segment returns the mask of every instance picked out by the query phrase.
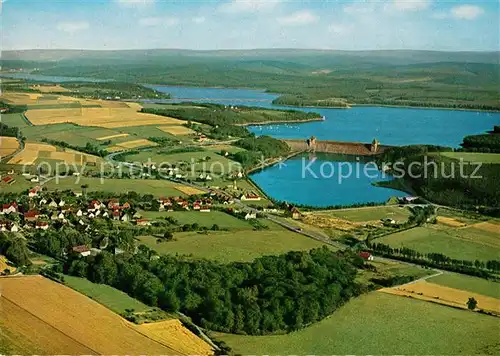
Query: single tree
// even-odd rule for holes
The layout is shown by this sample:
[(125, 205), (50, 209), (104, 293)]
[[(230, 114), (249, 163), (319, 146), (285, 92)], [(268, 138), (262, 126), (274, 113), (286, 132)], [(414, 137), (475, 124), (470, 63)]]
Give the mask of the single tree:
[(476, 299), (472, 297), (470, 297), (467, 302), (467, 306), (469, 310), (474, 310), (477, 306), (478, 303)]

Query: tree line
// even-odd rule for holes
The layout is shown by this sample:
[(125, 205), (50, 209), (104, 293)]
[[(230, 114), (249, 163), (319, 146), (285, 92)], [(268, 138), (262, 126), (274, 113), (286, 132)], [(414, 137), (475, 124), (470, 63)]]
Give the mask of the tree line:
[(473, 261), (455, 259), (447, 256), (441, 253), (422, 253), (406, 247), (394, 248), (388, 245), (381, 243), (374, 243), (367, 241), (366, 246), (371, 249), (379, 255), (403, 261), (434, 268), (438, 268), (454, 272), (485, 278), (493, 278), (491, 272), (496, 273), (500, 272), (500, 261), (491, 260), (489, 261), (481, 261), (477, 260)]
[(70, 149), (78, 151), (97, 156), (102, 157), (106, 157), (109, 153), (107, 150), (102, 148), (97, 145), (87, 142), (85, 146), (80, 146), (72, 145), (66, 141), (62, 141), (44, 138), (43, 137), (41, 141), (52, 145)]
[(325, 317), (352, 298), (363, 292), (363, 287), (355, 282), (357, 267), (364, 262), (348, 253), (333, 252), (326, 247), (305, 252), (291, 252), (278, 256), (265, 256), (251, 262), (223, 264), (207, 260), (194, 260), (182, 257), (166, 256), (159, 257), (145, 246), (140, 246), (137, 255), (123, 254), (113, 256), (105, 252), (93, 257), (80, 258), (74, 257), (68, 260), (64, 269), (66, 273), (87, 278), (93, 282), (111, 285), (152, 306), (158, 306), (167, 311), (180, 311), (191, 317), (193, 321), (205, 328), (218, 331), (256, 335), (296, 330)]

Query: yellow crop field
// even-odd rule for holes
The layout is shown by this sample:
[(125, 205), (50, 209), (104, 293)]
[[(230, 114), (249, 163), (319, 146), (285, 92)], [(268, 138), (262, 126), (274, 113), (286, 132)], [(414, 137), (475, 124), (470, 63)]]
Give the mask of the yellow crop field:
[(106, 149), (107, 151), (112, 153), (115, 152), (120, 151), (124, 149), (123, 147), (115, 146), (110, 146), (112, 147), (107, 147)]
[[(161, 332), (157, 330), (157, 339), (151, 337), (142, 331), (139, 326), (132, 324), (93, 300), (67, 287), (40, 276), (22, 276), (24, 277), (6, 278), (0, 279), (2, 294), (0, 298), (5, 316), (1, 317), (2, 331), (6, 330), (7, 335), (14, 335), (10, 340), (22, 350), (25, 343), (29, 340), (40, 347), (45, 354), (145, 354), (188, 355), (196, 354), (202, 349), (198, 342), (194, 342), (193, 337), (186, 331), (175, 331), (179, 336), (185, 338), (181, 340), (175, 337), (160, 339)], [(190, 349), (191, 339), (193, 343)]]
[(124, 142), (116, 144), (116, 146), (126, 148), (134, 148), (148, 146), (156, 146), (157, 144), (148, 140), (144, 139), (138, 139), (140, 140), (136, 140)]
[(46, 144), (26, 143), (24, 149), (19, 153), (9, 160), (8, 164), (12, 164), (27, 165), (33, 164), (36, 160), (38, 158), (39, 152), (43, 151), (46, 152), (56, 152), (57, 148), (54, 146)]
[(32, 89), (37, 90), (43, 93), (63, 92), (70, 92), (70, 90), (66, 89), (58, 84), (56, 85), (35, 85), (31, 86)]
[(178, 319), (170, 320), (140, 325), (136, 327), (139, 332), (160, 343), (168, 345), (176, 345), (177, 350), (183, 353), (193, 355), (212, 355), (213, 353), (212, 348), (204, 341), (185, 328)]
[(12, 271), (16, 269), (14, 267), (10, 267), (7, 263), (7, 258), (1, 255), (0, 256), (0, 272), (4, 271), (6, 269), (10, 269)]
[(1, 98), (6, 101), (15, 105), (57, 105), (78, 102), (82, 104), (88, 104), (85, 99), (81, 99), (73, 97), (66, 96), (62, 96), (50, 95), (50, 99), (43, 94), (33, 93), (19, 93), (9, 92), (7, 93), (2, 93)]
[(480, 223), (479, 223), (472, 225), (472, 227), (485, 231), (489, 232), (496, 233), (498, 234), (500, 231), (500, 223), (490, 222), (482, 222)]
[(122, 133), (124, 134), (118, 134), (107, 136), (97, 138), (97, 140), (108, 140), (117, 138), (126, 137), (130, 135), (126, 133)]
[(437, 218), (437, 222), (441, 224), (446, 225), (452, 227), (464, 227), (468, 225), (464, 223), (457, 220), (453, 218), (448, 217), (438, 216)]
[(187, 195), (195, 195), (204, 194), (207, 193), (199, 189), (192, 187), (179, 184), (177, 184), (173, 187), (177, 190)]
[(18, 149), (19, 145), (17, 139), (13, 137), (6, 137), (0, 136), (0, 158), (3, 157), (7, 156), (13, 153)]
[(477, 308), (492, 312), (500, 315), (500, 299), (490, 297), (463, 290), (447, 287), (424, 281), (420, 281), (418, 282), (392, 288), (385, 288), (378, 290), (381, 292), (409, 297), (451, 306), (467, 309), (467, 304), (468, 298), (473, 297), (478, 301)]
[(35, 125), (42, 125), (62, 123), (75, 123), (84, 126), (96, 126), (108, 128), (113, 128), (137, 126), (150, 125), (183, 125), (184, 121), (172, 118), (137, 112), (130, 108), (111, 108), (70, 108), (56, 109), (34, 110), (28, 110), (25, 115)]
[(165, 132), (169, 133), (173, 135), (186, 135), (193, 134), (196, 132), (191, 129), (187, 127), (183, 126), (175, 125), (171, 125), (173, 126), (160, 126), (159, 129)]
[(133, 102), (127, 102), (126, 104), (131, 108), (135, 110), (135, 111), (139, 111), (144, 107), (141, 104)]

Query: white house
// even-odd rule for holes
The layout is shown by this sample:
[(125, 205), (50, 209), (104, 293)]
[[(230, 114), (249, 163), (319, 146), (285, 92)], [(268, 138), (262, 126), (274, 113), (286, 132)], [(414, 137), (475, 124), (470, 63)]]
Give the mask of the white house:
[(74, 246), (72, 250), (80, 255), (84, 257), (89, 256), (91, 253), (90, 249), (86, 246), (85, 245), (82, 245), (78, 246)]
[(250, 212), (245, 215), (245, 220), (255, 219), (257, 218), (257, 214), (254, 212)]
[(47, 200), (44, 198), (43, 198), (39, 201), (39, 205), (41, 206), (47, 204)]
[(79, 209), (76, 214), (77, 217), (82, 217), (83, 215), (83, 214), (82, 210)]
[(36, 223), (35, 228), (36, 229), (46, 230), (50, 227), (49, 226), (48, 222), (42, 221), (40, 221)]
[(12, 224), (10, 228), (10, 232), (17, 232), (19, 231), (19, 227), (15, 224)]
[(59, 213), (57, 217), (58, 217), (58, 219), (64, 220), (65, 218), (64, 214), (62, 213), (63, 212)]
[(61, 207), (65, 206), (65, 201), (61, 200), (58, 205), (60, 206), (58, 207)]
[(260, 201), (261, 199), (261, 197), (255, 194), (249, 193), (245, 194), (244, 194), (239, 198), (243, 201)]
[(47, 205), (52, 208), (57, 208), (58, 206), (58, 204), (54, 201), (56, 200), (53, 200)]

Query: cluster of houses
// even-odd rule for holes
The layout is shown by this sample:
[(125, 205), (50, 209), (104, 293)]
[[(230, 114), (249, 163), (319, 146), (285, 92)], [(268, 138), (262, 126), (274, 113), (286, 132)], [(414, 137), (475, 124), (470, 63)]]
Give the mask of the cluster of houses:
[(203, 212), (209, 212), (213, 204), (213, 200), (210, 198), (205, 198), (199, 199), (193, 202), (189, 202), (189, 201), (181, 197), (171, 197), (167, 198), (163, 197), (158, 200), (160, 205), (159, 207), (159, 211), (174, 211), (175, 207), (185, 210), (191, 210)]

